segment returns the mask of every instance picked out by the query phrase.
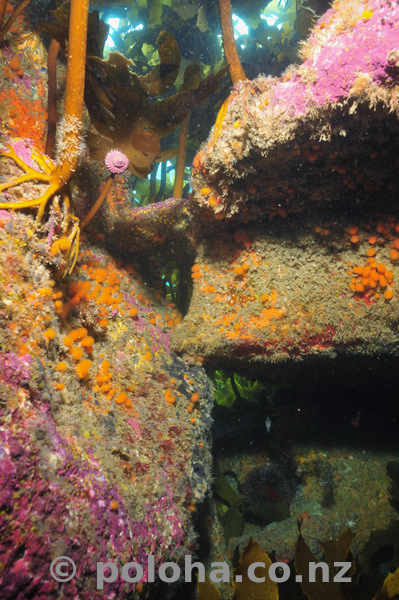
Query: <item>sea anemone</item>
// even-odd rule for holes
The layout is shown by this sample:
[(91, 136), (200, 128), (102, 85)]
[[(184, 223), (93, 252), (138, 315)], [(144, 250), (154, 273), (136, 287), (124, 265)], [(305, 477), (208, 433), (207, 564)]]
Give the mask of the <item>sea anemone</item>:
[(129, 166), (129, 160), (127, 156), (122, 152), (116, 149), (111, 149), (106, 155), (104, 161), (106, 167), (111, 173), (116, 174), (120, 174), (126, 171)]

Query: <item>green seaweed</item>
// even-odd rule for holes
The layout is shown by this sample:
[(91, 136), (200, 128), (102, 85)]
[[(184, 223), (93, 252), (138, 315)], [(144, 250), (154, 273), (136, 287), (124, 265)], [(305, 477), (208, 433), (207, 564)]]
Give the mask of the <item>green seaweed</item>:
[(256, 401), (261, 394), (265, 392), (266, 388), (265, 384), (256, 379), (243, 376), (228, 370), (214, 369), (209, 372), (214, 384), (214, 398), (217, 404), (230, 407), (234, 404), (236, 400), (241, 400)]

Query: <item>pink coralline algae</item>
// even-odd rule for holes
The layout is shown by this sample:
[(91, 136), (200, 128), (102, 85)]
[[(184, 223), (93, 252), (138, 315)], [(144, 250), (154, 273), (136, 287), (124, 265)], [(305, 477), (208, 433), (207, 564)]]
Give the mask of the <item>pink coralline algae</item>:
[[(87, 453), (83, 459), (71, 445), (60, 437), (47, 404), (42, 404), (39, 409), (31, 407), (32, 413), (27, 422), (21, 410), (13, 410), (10, 423), (4, 424), (4, 415), (0, 413), (0, 587), (2, 600), (21, 600), (28, 597), (36, 600), (63, 599), (95, 600), (104, 599), (110, 600), (127, 598), (134, 591), (134, 584), (128, 584), (118, 577), (115, 582), (105, 582), (103, 592), (96, 589), (96, 563), (112, 561), (119, 567), (132, 560), (141, 563), (146, 574), (147, 554), (153, 554), (160, 561), (165, 552), (169, 557), (171, 548), (177, 548), (182, 542), (184, 536), (171, 493), (167, 491), (159, 500), (147, 505), (144, 519), (134, 521), (127, 515), (123, 500), (115, 485), (110, 485), (96, 460)], [(50, 564), (59, 555), (68, 556), (76, 564), (76, 575), (70, 582), (59, 583), (50, 576)], [(165, 538), (165, 522), (169, 523), (169, 535)], [(36, 440), (40, 431), (41, 446)]]
[[(135, 539), (140, 539), (142, 545), (141, 549), (135, 556), (135, 561), (139, 563), (143, 568), (144, 574), (144, 579), (148, 580), (148, 556), (154, 556), (156, 565), (161, 562), (162, 558), (159, 552), (159, 547), (168, 547), (174, 550), (182, 545), (185, 537), (183, 529), (183, 522), (179, 519), (176, 507), (173, 502), (173, 496), (172, 491), (168, 490), (152, 507), (148, 502), (146, 508), (146, 512), (144, 520), (134, 522), (132, 532)], [(169, 532), (166, 538), (165, 529), (165, 520), (167, 520)]]
[(131, 211), (131, 215), (134, 215), (135, 219), (137, 219), (154, 216), (158, 218), (160, 213), (164, 213), (169, 214), (180, 210), (189, 204), (187, 199), (175, 198), (172, 197), (163, 201), (149, 204), (150, 205), (134, 207)]
[[(145, 318), (141, 317), (139, 313), (135, 318), (136, 329), (142, 333), (148, 333), (152, 340), (153, 344), (151, 348), (152, 352), (156, 352), (170, 354), (170, 342), (171, 330), (165, 331), (158, 325), (154, 326), (148, 324), (148, 322)], [(137, 304), (133, 296), (123, 292), (124, 299), (129, 306), (139, 309), (140, 312), (145, 313), (152, 313), (153, 309), (148, 307), (144, 307)]]
[(7, 211), (0, 209), (0, 219), (4, 221), (7, 221), (12, 219), (13, 218), (13, 214)]
[(31, 368), (32, 358), (28, 353), (22, 356), (18, 356), (11, 352), (3, 354), (0, 354), (0, 379), (5, 383), (12, 386), (19, 386), (29, 381), (31, 374)]
[[(398, 38), (399, 4), (383, 0), (371, 0), (366, 4), (360, 0), (335, 0), (330, 8), (319, 20), (301, 50), (304, 63), (289, 68), (278, 78), (260, 76), (252, 81), (244, 80), (235, 85), (225, 105), (226, 112), (221, 115), (204, 149), (199, 152), (193, 162), (193, 198), (206, 219), (213, 213), (220, 219), (235, 217), (245, 211), (245, 219), (256, 221), (262, 215), (272, 218), (300, 211), (313, 202), (322, 204), (340, 201), (347, 190), (363, 187), (362, 191), (368, 193), (374, 185), (382, 190), (390, 185), (388, 171), (383, 174), (380, 168), (378, 184), (370, 181), (370, 167), (364, 159), (356, 158), (357, 166), (364, 171), (357, 180), (333, 177), (343, 168), (349, 173), (348, 160), (355, 161), (351, 143), (358, 154), (364, 151), (362, 140), (367, 138), (367, 144), (377, 146), (381, 137), (386, 141), (399, 108), (399, 65)], [(290, 185), (281, 185), (282, 180), (290, 180)], [(386, 131), (381, 128), (382, 119), (386, 122)], [(321, 156), (328, 146), (328, 151), (321, 162)], [(364, 138), (364, 129), (370, 130)]]
[[(31, 597), (37, 600), (61, 597), (61, 585), (50, 577), (50, 564), (57, 555), (66, 555), (75, 562), (77, 568), (76, 577), (69, 582), (62, 584), (62, 596), (67, 599), (90, 596), (79, 596), (82, 578), (93, 579), (86, 589), (91, 589), (90, 598), (97, 599), (95, 569), (96, 562), (110, 558), (117, 560), (125, 560), (132, 548), (130, 525), (117, 490), (108, 485), (98, 465), (92, 460), (79, 458), (68, 443), (61, 439), (49, 414), (48, 408), (44, 405), (29, 424), (28, 430), (20, 411), (12, 413), (12, 427), (0, 427), (0, 578), (1, 596), (3, 600), (13, 600)], [(34, 442), (38, 431), (47, 439), (48, 462), (44, 462), (43, 450)], [(120, 581), (106, 588), (105, 598), (113, 598), (123, 589)], [(112, 499), (118, 501), (118, 511), (111, 510)]]
[(24, 163), (33, 169), (37, 168), (36, 164), (32, 158), (32, 152), (34, 148), (32, 139), (9, 138), (6, 135), (3, 139), (5, 143), (9, 144), (14, 150), (18, 157), (22, 159)]
[(129, 160), (127, 156), (122, 152), (116, 149), (111, 149), (106, 155), (104, 161), (106, 168), (113, 174), (120, 174), (124, 172), (128, 169), (129, 165)]
[[(320, 106), (328, 103), (337, 102), (349, 95), (359, 74), (367, 74), (371, 80), (379, 85), (390, 85), (399, 79), (398, 61), (393, 66), (392, 53), (397, 47), (398, 40), (397, 23), (399, 16), (399, 6), (393, 3), (388, 7), (385, 2), (375, 0), (368, 3), (370, 18), (363, 18), (364, 5), (353, 6), (353, 25), (342, 32), (333, 25), (338, 10), (333, 7), (323, 15), (318, 24), (327, 25), (325, 30), (316, 27), (309, 39), (308, 46), (313, 53), (287, 82), (283, 80), (274, 87), (270, 104), (282, 110), (294, 111), (297, 116), (316, 105)], [(320, 36), (328, 28), (325, 43), (320, 45)], [(313, 82), (309, 82), (309, 68), (313, 73)]]

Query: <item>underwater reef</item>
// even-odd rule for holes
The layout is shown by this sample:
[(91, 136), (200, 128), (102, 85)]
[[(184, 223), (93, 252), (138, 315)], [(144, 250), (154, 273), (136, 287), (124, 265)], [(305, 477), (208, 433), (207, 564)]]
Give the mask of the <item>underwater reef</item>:
[(194, 158), (192, 168), (193, 194), (184, 200), (172, 199), (132, 210), (121, 201), (111, 217), (112, 227), (102, 231), (113, 247), (123, 253), (129, 251), (131, 237), (139, 241), (136, 253), (189, 256), (193, 291), (187, 315), (172, 334), (172, 348), (178, 352), (199, 355), (243, 369), (261, 373), (265, 364), (299, 360), (314, 355), (332, 358), (342, 351), (354, 355), (398, 352), (398, 309), (395, 287), (399, 257), (399, 225), (397, 211), (398, 101), (397, 6), (393, 3), (334, 2), (332, 7), (320, 18), (301, 50), (303, 64), (289, 68), (280, 78), (266, 77), (239, 81), (222, 106), (209, 139)]
[(398, 273), (397, 157), (398, 149), (399, 68), (397, 23), (399, 6), (390, 2), (357, 2), (337, 1), (319, 20), (301, 51), (305, 62), (289, 69), (280, 79), (262, 77), (238, 83), (222, 107), (209, 140), (193, 160), (193, 202), (199, 223), (196, 229), (197, 252), (192, 272), (194, 291), (188, 314), (172, 337), (175, 350), (221, 358), (260, 370), (265, 363), (299, 359), (315, 354), (398, 352), (398, 307), (395, 284)]
[[(0, 276), (2, 281), (1, 340), (0, 366), (1, 374), (1, 485), (0, 554), (2, 558), (2, 598), (33, 597), (59, 598), (59, 585), (48, 577), (49, 564), (58, 555), (70, 556), (78, 567), (75, 580), (62, 586), (64, 597), (96, 597), (94, 570), (96, 562), (113, 560), (122, 565), (134, 554), (146, 572), (147, 555), (153, 554), (157, 561), (175, 559), (195, 550), (196, 535), (191, 520), (196, 503), (203, 501), (209, 487), (211, 463), (209, 448), (209, 432), (212, 389), (201, 367), (187, 365), (170, 350), (170, 328), (179, 317), (175, 309), (149, 297), (133, 267), (119, 267), (100, 249), (81, 247), (85, 261), (63, 286), (55, 283), (45, 262), (45, 250), (30, 243), (31, 219), (24, 215), (2, 211)], [(105, 586), (106, 597), (127, 597), (121, 581)]]
[[(337, 0), (318, 20), (301, 50), (303, 63), (289, 68), (282, 76), (238, 81), (222, 106), (213, 129), (192, 163), (192, 194), (132, 208), (128, 173), (115, 171), (109, 196), (80, 240), (79, 224), (106, 180), (106, 169), (89, 158), (82, 132), (69, 124), (71, 136), (79, 141), (79, 166), (68, 190), (48, 187), (57, 168), (44, 153), (47, 116), (47, 73), (43, 67), (47, 51), (38, 34), (18, 47), (3, 43), (0, 63), (6, 74), (1, 89), (0, 230), (0, 600), (159, 598), (163, 593), (161, 584), (105, 582), (103, 591), (96, 590), (95, 563), (138, 561), (148, 579), (148, 555), (158, 564), (169, 560), (183, 565), (185, 554), (196, 556), (199, 542), (195, 519), (210, 498), (214, 472), (212, 462), (213, 385), (204, 365), (221, 363), (254, 374), (263, 374), (266, 366), (280, 378), (282, 365), (315, 364), (315, 359), (398, 354), (399, 215), (397, 209), (399, 81), (399, 3), (386, 0)], [(223, 556), (223, 532), (214, 507), (209, 508), (214, 521), (208, 526), (213, 560), (230, 560), (236, 545), (246, 546), (249, 537), (236, 532)], [(290, 560), (298, 531), (293, 520), (286, 524), (286, 543), (276, 548), (277, 528), (256, 537), (263, 549)], [(70, 556), (77, 568), (74, 579), (62, 584), (49, 576), (49, 564), (59, 556)], [(328, 481), (329, 473), (313, 456), (304, 459), (303, 478), (313, 494), (321, 473)], [(394, 513), (381, 492), (376, 510), (367, 516), (367, 530), (387, 524)], [(263, 483), (256, 470), (247, 480), (246, 499)], [(168, 293), (163, 295), (158, 274), (174, 270), (174, 291), (170, 275)], [(381, 460), (374, 477), (382, 489), (385, 476)], [(298, 486), (289, 480), (284, 498), (291, 501)], [(60, 192), (61, 203), (47, 204), (50, 191)], [(311, 547), (314, 552), (320, 523), (315, 518)], [(357, 537), (356, 553), (368, 542), (366, 534)], [(341, 513), (339, 526), (346, 527), (346, 516)], [(63, 64), (57, 76), (66, 76)], [(144, 168), (146, 174), (156, 151)]]

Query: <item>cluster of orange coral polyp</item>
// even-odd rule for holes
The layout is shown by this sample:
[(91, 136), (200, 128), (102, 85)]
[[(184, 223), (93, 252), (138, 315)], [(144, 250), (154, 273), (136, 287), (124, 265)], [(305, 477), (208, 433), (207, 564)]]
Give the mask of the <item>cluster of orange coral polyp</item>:
[(165, 398), (166, 400), (169, 404), (173, 404), (176, 400), (176, 398), (173, 394), (172, 390), (169, 388), (167, 388), (164, 393)]
[(115, 402), (119, 405), (123, 405), (127, 408), (131, 408), (133, 405), (132, 401), (130, 400), (126, 391), (123, 391), (118, 393), (115, 399)]
[(92, 365), (92, 361), (89, 359), (85, 359), (76, 364), (76, 369), (77, 373), (80, 379), (82, 379), (86, 377)]
[(358, 227), (354, 225), (353, 225), (349, 227), (348, 232), (350, 236), (350, 240), (352, 244), (356, 244), (359, 243), (360, 240), (358, 231)]
[(399, 238), (396, 238), (391, 242), (390, 247), (390, 260), (393, 262), (397, 262), (399, 259)]
[(95, 379), (96, 383), (93, 389), (97, 392), (100, 392), (106, 395), (108, 400), (111, 400), (114, 395), (115, 397), (115, 403), (120, 406), (124, 405), (127, 408), (132, 408), (133, 404), (126, 391), (121, 391), (117, 387), (113, 387), (112, 381), (113, 375), (109, 370), (111, 366), (109, 360), (104, 360), (101, 364)]
[[(77, 362), (83, 357), (84, 349), (90, 354), (93, 352), (94, 339), (90, 336), (87, 335), (87, 328), (81, 327), (74, 330), (72, 330), (63, 338), (63, 342), (66, 347), (69, 348), (69, 353), (73, 360)], [(80, 378), (84, 378), (87, 374), (90, 367), (86, 361), (82, 361), (84, 365), (79, 367), (78, 374)], [(74, 342), (80, 342), (80, 346), (74, 346)]]
[(241, 265), (237, 265), (239, 266), (234, 267), (234, 274), (238, 276), (242, 276), (246, 275), (247, 271), (249, 270), (250, 266), (248, 263), (244, 263)]
[[(386, 241), (389, 241), (390, 253), (390, 259), (393, 263), (399, 260), (399, 237), (396, 237), (399, 232), (399, 222), (393, 217), (389, 217), (387, 222), (379, 222), (376, 227), (376, 231), (378, 235), (371, 235), (368, 240), (369, 244), (372, 246), (376, 245), (381, 246), (385, 245)], [(372, 256), (376, 254), (376, 249), (373, 247), (367, 252), (368, 256)]]
[(96, 377), (97, 386), (94, 387), (95, 391), (100, 391), (106, 393), (110, 391), (111, 385), (110, 381), (113, 376), (109, 371), (110, 365), (109, 361), (104, 360), (101, 365), (98, 373)]
[(64, 345), (70, 348), (73, 346), (73, 342), (74, 342), (83, 338), (88, 335), (87, 334), (87, 329), (83, 327), (70, 331), (63, 339)]
[[(119, 277), (114, 273), (103, 268), (97, 268), (89, 267), (88, 272), (89, 276), (95, 281), (94, 286), (90, 280), (84, 280), (73, 282), (69, 287), (69, 292), (72, 297), (70, 301), (71, 306), (79, 304), (83, 301), (90, 300), (95, 300), (98, 305), (103, 305), (114, 308), (118, 306), (122, 301), (123, 297), (119, 290)], [(105, 327), (109, 324), (106, 318), (108, 313), (101, 313), (100, 324)], [(87, 339), (87, 344), (83, 342), (83, 345), (89, 346)]]
[(56, 336), (56, 332), (54, 328), (48, 328), (44, 333), (45, 336), (47, 341), (48, 341), (55, 338)]
[(353, 267), (353, 274), (357, 276), (352, 278), (350, 286), (353, 291), (362, 294), (366, 293), (370, 294), (374, 292), (374, 296), (378, 298), (380, 288), (384, 293), (385, 299), (390, 300), (393, 296), (393, 292), (391, 287), (393, 282), (393, 272), (387, 269), (384, 263), (377, 263), (374, 258), (374, 256), (368, 258), (367, 262), (368, 264), (364, 266), (361, 265)]
[[(135, 320), (139, 314), (139, 307), (135, 306), (130, 306), (124, 300), (123, 295), (120, 291), (121, 276), (111, 263), (105, 267), (98, 267), (95, 260), (90, 260), (82, 268), (93, 281), (89, 290), (85, 296), (80, 295), (80, 300), (95, 300), (96, 304), (103, 307), (99, 312), (100, 318), (98, 323), (102, 326), (107, 327), (108, 323), (109, 310), (113, 311), (117, 309), (120, 315), (127, 314)], [(155, 314), (150, 317), (150, 323), (154, 325), (158, 324), (162, 327), (166, 324), (171, 328), (181, 321), (181, 316), (175, 308), (174, 304), (170, 303), (173, 317), (166, 315), (163, 317), (160, 313)], [(142, 292), (136, 293), (134, 287), (128, 291), (131, 296), (135, 296), (137, 302), (145, 306), (150, 306), (150, 301)], [(125, 266), (125, 272), (130, 274), (135, 271), (132, 265)], [(138, 284), (141, 282), (140, 277), (136, 275), (135, 280)], [(89, 255), (88, 250), (85, 254)]]
[(201, 272), (201, 265), (199, 264), (194, 264), (192, 268), (191, 269), (191, 275), (192, 279), (198, 279), (203, 277), (202, 273)]
[(200, 394), (197, 392), (196, 392), (192, 394), (191, 399), (191, 400), (187, 406), (187, 410), (188, 412), (192, 412), (196, 406), (200, 399)]
[[(68, 305), (75, 305), (88, 303), (98, 305), (98, 323), (104, 327), (108, 325), (108, 317), (116, 311), (121, 315), (127, 315), (135, 320), (138, 316), (140, 307), (132, 307), (125, 301), (120, 289), (123, 273), (118, 271), (117, 266), (111, 261), (104, 267), (99, 267), (97, 259), (90, 258), (90, 252), (86, 250), (80, 254), (81, 258), (87, 257), (87, 263), (81, 264), (81, 271), (86, 273), (87, 278), (70, 283), (68, 290), (70, 298)], [(94, 350), (95, 340), (88, 332), (85, 327), (80, 327), (69, 332), (63, 339), (64, 344), (68, 349), (69, 354), (76, 363), (76, 372), (79, 378), (85, 383), (93, 370), (93, 364), (90, 359), (83, 356), (85, 352), (90, 355)], [(113, 400), (119, 408), (133, 409), (133, 403), (128, 394), (134, 390), (134, 385), (129, 385), (126, 391), (114, 381), (110, 362), (104, 359), (97, 371), (92, 377), (94, 392), (104, 396), (109, 401)], [(179, 322), (181, 318), (173, 303), (168, 303), (169, 311), (164, 315), (158, 314), (148, 315), (151, 324), (158, 324), (162, 327), (172, 327)], [(133, 287), (129, 292), (137, 301), (146, 306), (150, 305), (150, 300), (142, 293), (137, 293)], [(141, 353), (141, 360), (150, 362), (154, 359), (154, 355), (147, 346)], [(169, 389), (164, 396), (172, 405), (176, 398)], [(62, 365), (56, 369), (62, 373), (68, 365), (64, 361)], [(124, 272), (132, 273), (134, 268), (127, 266)], [(49, 288), (45, 294), (55, 296)], [(135, 281), (140, 283), (140, 279), (136, 276)]]

